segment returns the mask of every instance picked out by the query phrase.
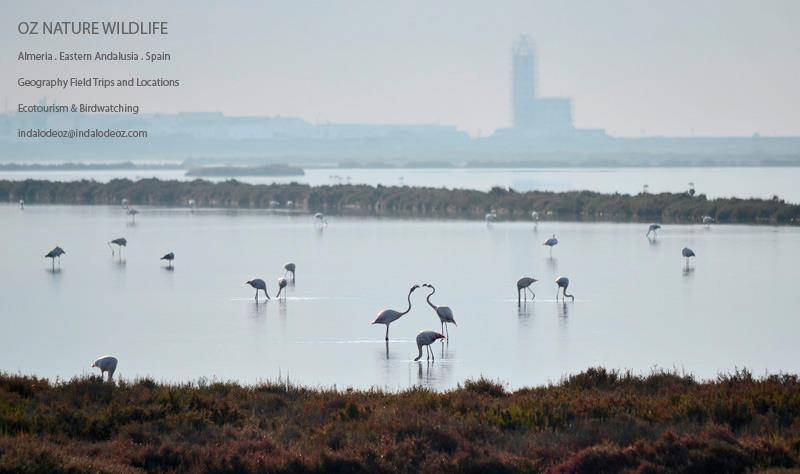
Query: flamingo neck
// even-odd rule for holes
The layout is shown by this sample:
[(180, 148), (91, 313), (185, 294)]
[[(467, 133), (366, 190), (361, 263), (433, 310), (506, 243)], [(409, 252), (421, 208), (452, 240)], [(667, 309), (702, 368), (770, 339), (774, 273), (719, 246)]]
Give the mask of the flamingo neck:
[(435, 288), (431, 286), (432, 291), (433, 290), (426, 298), (429, 305), (435, 310), (439, 309), (438, 308), (437, 306), (432, 303), (430, 299), (432, 295), (436, 292), (436, 289)]
[(406, 313), (410, 312), (411, 306), (411, 302), (410, 298), (412, 293), (413, 293), (413, 290), (410, 290), (407, 297), (408, 304), (408, 308), (403, 312), (402, 311), (401, 315), (408, 314)]

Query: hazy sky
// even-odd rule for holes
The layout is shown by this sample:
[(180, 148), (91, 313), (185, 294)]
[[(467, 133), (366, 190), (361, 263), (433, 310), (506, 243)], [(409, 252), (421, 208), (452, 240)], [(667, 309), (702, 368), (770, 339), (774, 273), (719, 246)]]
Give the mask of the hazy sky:
[[(119, 2), (0, 1), (3, 13), (0, 19), (0, 95), (11, 108), (45, 94), (66, 103), (124, 101), (141, 104), (144, 112), (221, 111), (229, 115), (295, 115), (314, 122), (449, 123), (475, 134), (487, 134), (510, 123), (510, 46), (516, 34), (529, 33), (537, 44), (540, 95), (571, 96), (578, 127), (604, 128), (613, 135), (751, 135), (800, 135), (800, 0), (564, 1), (317, 1), (266, 2), (246, 1)], [(21, 37), (15, 27), (22, 20), (107, 20), (112, 19), (169, 20), (169, 37), (122, 39), (106, 37)], [(19, 90), (17, 77), (43, 78), (84, 73), (112, 77), (130, 76), (180, 78), (182, 87), (167, 91), (136, 90), (44, 92)], [(158, 65), (118, 63), (37, 64), (16, 61), (18, 51), (170, 51), (174, 61)]]

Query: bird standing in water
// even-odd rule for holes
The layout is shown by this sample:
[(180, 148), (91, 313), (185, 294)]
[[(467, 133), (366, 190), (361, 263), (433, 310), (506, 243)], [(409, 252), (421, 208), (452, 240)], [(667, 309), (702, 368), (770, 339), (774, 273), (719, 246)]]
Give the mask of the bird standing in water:
[(245, 284), (249, 285), (256, 289), (255, 298), (256, 302), (258, 302), (258, 295), (260, 290), (263, 291), (267, 300), (270, 300), (264, 280), (256, 278), (245, 282)]
[(650, 234), (652, 233), (654, 238), (658, 237), (656, 232), (661, 228), (661, 224), (654, 223), (649, 225), (648, 231), (645, 235), (649, 238)]
[[(283, 291), (286, 287), (288, 283), (286, 279), (282, 277), (278, 279), (278, 283), (279, 289), (276, 298), (278, 298), (279, 299)], [(284, 292), (284, 299), (286, 299), (286, 296)]]
[(51, 258), (51, 260), (53, 271), (55, 266), (54, 263), (56, 258), (58, 258), (59, 262), (59, 268), (60, 266), (60, 256), (66, 253), (60, 246), (57, 246), (45, 255), (46, 258)]
[(171, 252), (161, 257), (160, 261), (161, 260), (166, 260), (168, 263), (168, 267), (172, 269), (172, 262), (174, 261), (175, 257), (175, 256), (174, 252)]
[(120, 258), (122, 251), (122, 247), (126, 247), (127, 243), (127, 241), (124, 237), (120, 237), (120, 238), (113, 239), (112, 241), (108, 242), (108, 245), (112, 252), (112, 256), (114, 256), (115, 252), (114, 247), (113, 249), (112, 244), (117, 246), (120, 253)]
[(376, 318), (370, 324), (382, 324), (386, 325), (386, 331), (385, 340), (388, 341), (389, 326), (390, 324), (409, 312), (411, 308), (411, 302), (410, 297), (413, 292), (421, 286), (415, 284), (410, 289), (407, 297), (408, 303), (408, 308), (402, 312), (391, 309), (385, 309), (379, 312)]
[(517, 283), (518, 295), (518, 305), (522, 304), (521, 303), (521, 293), (525, 293), (524, 294), (525, 301), (527, 301), (527, 291), (532, 295), (532, 299), (535, 299), (535, 293), (529, 288), (534, 282), (539, 281), (534, 278), (530, 277), (524, 277), (519, 279)]
[(552, 250), (554, 246), (558, 244), (558, 240), (555, 235), (554, 233), (553, 236), (545, 241), (542, 245), (548, 246), (550, 250), (550, 256), (552, 256)]
[(431, 306), (439, 318), (442, 326), (442, 331), (447, 333), (447, 337), (449, 338), (449, 332), (447, 332), (447, 324), (451, 323), (457, 326), (452, 310), (446, 306), (437, 306), (432, 303), (430, 299), (432, 295), (437, 291), (431, 284), (424, 284), (421, 286), (430, 288), (432, 291), (428, 294), (427, 299), (428, 304)]
[(693, 250), (685, 246), (682, 250), (682, 255), (685, 259), (686, 261), (686, 268), (690, 267), (689, 266), (689, 262), (691, 257), (695, 257), (695, 254)]
[(418, 356), (413, 360), (417, 361), (421, 358), (422, 354), (422, 347), (425, 346), (427, 353), (427, 359), (435, 360), (433, 353), (429, 346), (439, 339), (445, 339), (445, 336), (440, 333), (434, 331), (426, 330), (420, 332), (416, 337), (416, 341), (418, 348)]
[(556, 281), (557, 287), (557, 291), (556, 300), (558, 301), (559, 292), (563, 290), (564, 301), (566, 297), (570, 297), (573, 302), (574, 300), (574, 296), (566, 292), (570, 282), (568, 278), (561, 276)]
[(284, 277), (286, 277), (288, 273), (291, 273), (291, 278), (293, 283), (295, 280), (295, 273), (296, 267), (295, 263), (289, 262), (284, 265), (285, 272)]

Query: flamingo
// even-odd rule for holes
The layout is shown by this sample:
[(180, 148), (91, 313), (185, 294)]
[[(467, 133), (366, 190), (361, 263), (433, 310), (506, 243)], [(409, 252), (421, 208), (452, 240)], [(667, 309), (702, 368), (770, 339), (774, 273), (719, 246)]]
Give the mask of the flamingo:
[[(282, 277), (278, 279), (278, 283), (279, 289), (276, 298), (280, 298), (281, 294), (286, 286), (288, 284), (286, 279)], [(284, 292), (284, 299), (286, 299), (286, 296)]]
[(288, 273), (291, 273), (291, 278), (293, 283), (295, 280), (295, 272), (296, 266), (294, 263), (290, 262), (284, 265), (285, 272), (284, 276), (285, 278)]
[(485, 215), (485, 221), (488, 227), (493, 222), (496, 220), (497, 216), (494, 210), (491, 211)]
[(245, 284), (250, 286), (256, 289), (255, 298), (256, 302), (258, 302), (258, 298), (259, 290), (263, 290), (264, 293), (267, 300), (270, 300), (267, 290), (266, 283), (261, 279), (251, 279), (253, 280), (246, 281)]
[(405, 311), (401, 312), (391, 309), (385, 309), (379, 312), (376, 318), (370, 324), (382, 324), (386, 325), (386, 331), (385, 340), (388, 341), (389, 326), (390, 324), (409, 312), (411, 308), (411, 302), (410, 297), (413, 292), (421, 286), (415, 284), (410, 289), (407, 297), (408, 303), (408, 307)]
[(521, 303), (521, 291), (524, 295), (525, 301), (527, 301), (527, 292), (530, 292), (532, 296), (532, 299), (535, 299), (535, 293), (529, 288), (534, 282), (539, 281), (534, 278), (530, 277), (524, 277), (519, 279), (517, 283), (518, 295), (518, 305), (522, 304)]
[(20, 199), (19, 202), (21, 211), (22, 210), (24, 210), (24, 203), (25, 205), (24, 199)]
[(118, 359), (112, 356), (102, 356), (93, 362), (91, 366), (93, 368), (99, 368), (101, 371), (101, 379), (104, 373), (108, 374), (107, 382), (111, 382), (114, 373), (117, 367)]
[(574, 296), (567, 293), (567, 289), (569, 285), (569, 279), (563, 276), (558, 278), (555, 282), (557, 285), (557, 291), (556, 300), (558, 300), (559, 291), (563, 289), (563, 293), (564, 301), (566, 297), (570, 297), (573, 302), (574, 300)]
[(652, 233), (654, 238), (657, 237), (657, 236), (656, 232), (661, 228), (661, 224), (653, 223), (649, 225), (648, 231), (646, 235), (649, 239), (650, 234)]
[(550, 256), (552, 256), (552, 248), (556, 245), (558, 244), (558, 240), (555, 235), (554, 233), (553, 236), (545, 241), (542, 245), (548, 246), (550, 249)]
[(168, 267), (170, 268), (172, 267), (172, 263), (175, 258), (174, 252), (171, 252), (161, 257), (160, 261), (161, 260), (166, 260), (168, 263)]
[(113, 249), (112, 244), (117, 245), (118, 248), (121, 256), (121, 249), (122, 247), (126, 247), (127, 243), (127, 241), (124, 237), (120, 237), (120, 238), (113, 239), (113, 240), (107, 243), (112, 252), (112, 257), (115, 253), (114, 248)]
[(702, 223), (708, 227), (713, 223), (715, 223), (715, 219), (713, 217), (706, 215), (705, 214), (702, 218)]
[(135, 217), (139, 212), (139, 211), (133, 208), (129, 208), (126, 213), (132, 217), (132, 222), (136, 223), (135, 222)]
[(121, 204), (124, 209), (128, 209), (128, 206), (129, 202), (127, 198), (123, 198), (121, 201)]
[(682, 255), (686, 260), (686, 266), (688, 269), (689, 265), (689, 260), (691, 257), (695, 257), (695, 254), (693, 250), (685, 246), (682, 250)]
[(430, 299), (432, 295), (437, 291), (431, 284), (424, 284), (421, 286), (430, 288), (432, 290), (430, 294), (428, 294), (427, 299), (428, 304), (431, 306), (439, 318), (442, 326), (442, 331), (447, 332), (447, 338), (449, 336), (449, 331), (448, 333), (446, 323), (451, 323), (457, 326), (452, 310), (446, 306), (437, 306), (432, 303)]
[(54, 269), (54, 263), (56, 258), (58, 258), (59, 260), (59, 265), (60, 267), (60, 256), (66, 253), (60, 246), (57, 246), (45, 255), (45, 258), (51, 258), (52, 265), (53, 271)]
[(429, 346), (439, 339), (445, 339), (445, 336), (440, 333), (433, 331), (428, 330), (424, 330), (419, 333), (416, 337), (416, 341), (418, 348), (418, 355), (413, 361), (417, 361), (421, 358), (422, 354), (422, 347), (425, 346), (427, 351), (427, 355), (426, 360), (429, 359), (435, 360), (433, 353)]
[[(318, 212), (314, 214), (314, 218), (315, 218), (317, 224), (326, 226), (328, 225), (327, 221), (323, 213)], [(286, 204), (290, 206), (289, 202)]]

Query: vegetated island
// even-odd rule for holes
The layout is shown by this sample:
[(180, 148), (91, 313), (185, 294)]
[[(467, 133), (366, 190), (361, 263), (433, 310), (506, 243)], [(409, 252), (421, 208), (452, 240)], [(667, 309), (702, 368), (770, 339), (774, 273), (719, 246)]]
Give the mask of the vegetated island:
[(417, 387), (398, 392), (302, 388), (280, 381), (250, 386), (202, 381), (193, 384), (165, 385), (146, 379), (105, 383), (97, 376), (54, 382), (27, 376), (0, 374), (0, 472), (361, 472), (365, 473), (400, 472), (737, 472), (800, 467), (800, 384), (796, 375), (775, 375), (758, 378), (743, 370), (702, 383), (689, 376), (657, 371), (644, 377), (596, 368), (565, 378), (557, 384), (508, 392), (503, 385), (484, 379), (466, 382), (456, 389), (440, 393)]
[(275, 165), (251, 166), (206, 166), (189, 169), (184, 175), (194, 177), (231, 177), (254, 176), (303, 176), (305, 173), (303, 169), (295, 166), (274, 164)]
[(511, 189), (495, 188), (487, 192), (475, 190), (398, 186), (338, 185), (314, 186), (296, 183), (278, 184), (248, 184), (233, 180), (215, 183), (203, 180), (178, 181), (114, 179), (106, 183), (85, 180), (66, 182), (35, 180), (14, 181), (0, 180), (0, 202), (17, 202), (22, 199), (28, 204), (68, 204), (119, 205), (124, 198), (132, 205), (185, 206), (190, 200), (198, 207), (233, 208), (288, 208), (294, 211), (411, 218), (435, 218), (484, 219), (487, 213), (494, 212), (499, 220), (530, 220), (532, 211), (537, 211), (543, 220), (629, 222), (700, 223), (704, 216), (710, 216), (720, 223), (771, 224), (797, 225), (800, 221), (800, 205), (788, 203), (776, 197), (772, 199), (708, 198), (703, 194), (677, 193), (604, 194), (590, 191), (558, 192), (533, 191), (518, 192)]

